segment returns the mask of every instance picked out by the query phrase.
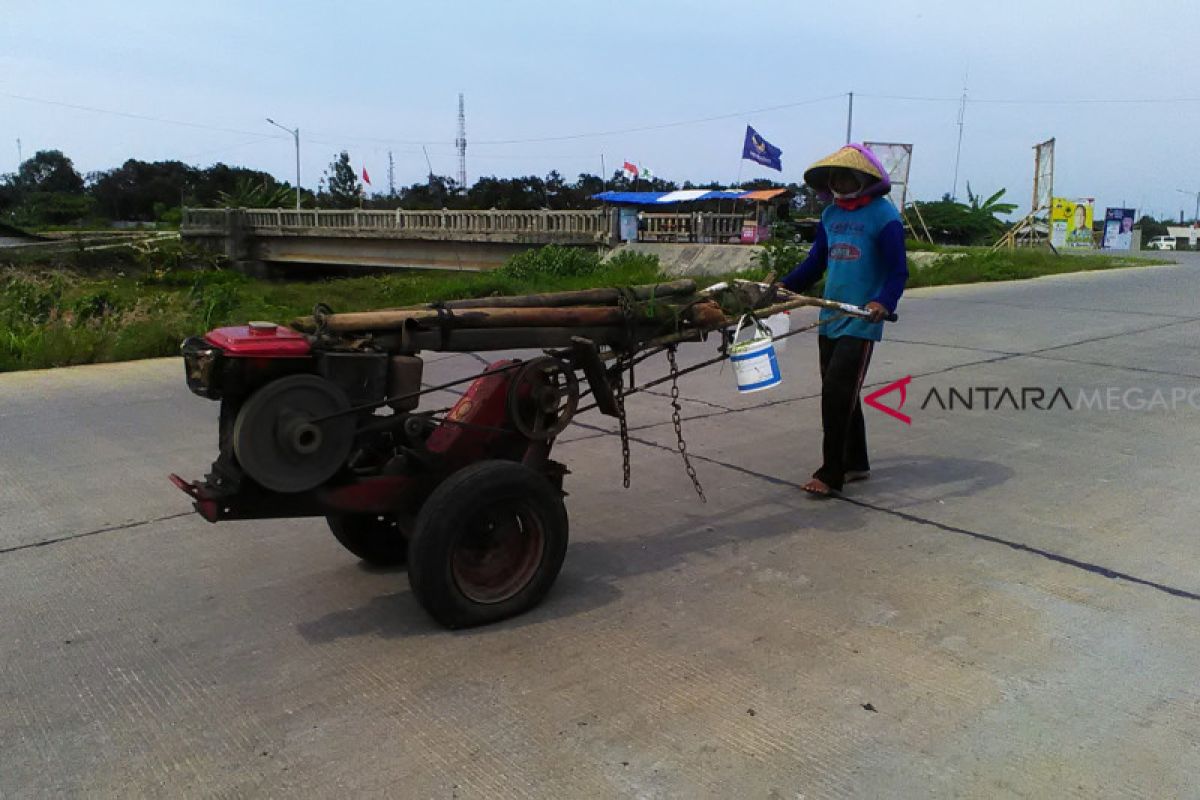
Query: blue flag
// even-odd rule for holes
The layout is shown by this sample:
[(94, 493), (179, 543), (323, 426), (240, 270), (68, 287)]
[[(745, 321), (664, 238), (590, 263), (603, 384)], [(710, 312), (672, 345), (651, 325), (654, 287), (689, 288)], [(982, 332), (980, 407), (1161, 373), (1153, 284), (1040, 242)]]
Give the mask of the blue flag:
[(766, 141), (751, 127), (747, 126), (744, 143), (742, 158), (753, 161), (761, 165), (782, 172), (782, 165), (781, 160), (782, 150)]

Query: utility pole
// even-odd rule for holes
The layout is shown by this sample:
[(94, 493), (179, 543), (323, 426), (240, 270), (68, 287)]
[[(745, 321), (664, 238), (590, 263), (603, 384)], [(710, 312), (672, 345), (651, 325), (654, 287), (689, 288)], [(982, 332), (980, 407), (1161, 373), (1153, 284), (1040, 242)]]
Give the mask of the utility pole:
[(390, 149), (388, 152), (388, 178), (389, 196), (395, 197), (394, 165), (393, 154)]
[(300, 130), (298, 127), (294, 129), (290, 129), (280, 124), (269, 118), (265, 118), (267, 122), (293, 135), (295, 144), (296, 187), (296, 209), (298, 213), (301, 208), (301, 192), (300, 169)]
[(464, 102), (464, 95), (459, 92), (458, 127), (458, 137), (456, 141), (456, 148), (458, 149), (459, 161), (459, 166), (458, 179), (461, 192), (465, 193), (467, 189), (466, 182), (466, 151), (467, 147)]
[(16, 140), (17, 149), (18, 153), (18, 169), (23, 162), (23, 158), (22, 143), (19, 137)]
[[(1195, 209), (1195, 213), (1193, 218), (1193, 222), (1200, 221), (1200, 191), (1191, 192), (1191, 191), (1181, 189), (1177, 189), (1177, 191), (1186, 195), (1195, 197), (1196, 204)], [(1183, 221), (1182, 212), (1181, 213), (1181, 225)]]
[(603, 153), (601, 155), (600, 153), (601, 167), (602, 191), (607, 191), (607, 181), (605, 161), (605, 157)]
[[(428, 171), (427, 185), (431, 196), (433, 195), (434, 189), (434, 175), (431, 162), (425, 145), (422, 145), (422, 149), (427, 163)], [(439, 190), (438, 195), (440, 200), (444, 208), (445, 200)]]
[(967, 91), (965, 85), (964, 87), (957, 118), (958, 134), (951, 199), (956, 199), (957, 193), (957, 180), (959, 172), (965, 113), (965, 108), (967, 100)]
[(854, 96), (854, 92), (848, 92), (848, 115), (847, 122), (846, 143), (849, 144), (852, 140), (853, 101)]

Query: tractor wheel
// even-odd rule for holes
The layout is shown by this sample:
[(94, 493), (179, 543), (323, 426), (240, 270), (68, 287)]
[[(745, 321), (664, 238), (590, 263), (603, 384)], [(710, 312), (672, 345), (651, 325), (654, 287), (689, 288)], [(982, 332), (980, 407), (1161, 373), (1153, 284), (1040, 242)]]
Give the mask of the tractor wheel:
[(568, 519), (561, 493), (542, 475), (514, 461), (493, 460), (479, 462), (455, 472), (432, 492), (419, 512), (408, 550), (408, 572), (413, 593), (432, 618), (450, 629), (492, 623), (522, 613), (539, 603), (556, 579), (564, 559), (568, 538)]
[(327, 515), (327, 521), (331, 531), (338, 542), (354, 555), (372, 566), (386, 567), (403, 565), (406, 561), (408, 544), (405, 531), (396, 515), (356, 514)]

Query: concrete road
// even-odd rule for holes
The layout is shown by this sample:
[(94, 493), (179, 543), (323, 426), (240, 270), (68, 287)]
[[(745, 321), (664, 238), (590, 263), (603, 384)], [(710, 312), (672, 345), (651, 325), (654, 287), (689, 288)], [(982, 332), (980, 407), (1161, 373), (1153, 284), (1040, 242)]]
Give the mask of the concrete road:
[[(911, 292), (870, 370), (873, 388), (912, 375), (903, 409), (911, 425), (868, 408), (875, 474), (838, 501), (813, 501), (799, 491), (819, 452), (818, 388), (812, 335), (793, 338), (782, 357), (786, 384), (773, 392), (737, 397), (728, 368), (684, 377), (686, 434), (709, 499), (700, 505), (679, 464), (665, 395), (631, 400), (634, 487), (621, 489), (619, 449), (609, 420), (582, 417), (556, 451), (574, 470), (568, 481), (573, 540), (559, 584), (536, 612), (490, 628), (451, 633), (435, 628), (415, 604), (403, 573), (365, 570), (314, 520), (207, 525), (164, 479), (172, 470), (198, 477), (214, 455), (216, 405), (187, 394), (178, 362), (167, 360), (0, 376), (0, 710), (0, 796), (371, 796), (433, 798), (696, 797), (1197, 797), (1200, 768), (1200, 490), (1200, 313), (1195, 263), (1016, 282)], [(1046, 408), (982, 407), (986, 387), (1061, 389), (1070, 402)], [(477, 369), (477, 360), (455, 355), (429, 364), (430, 381)], [(974, 389), (974, 408), (944, 407), (928, 398)], [(1101, 391), (1105, 407), (1080, 405)]]

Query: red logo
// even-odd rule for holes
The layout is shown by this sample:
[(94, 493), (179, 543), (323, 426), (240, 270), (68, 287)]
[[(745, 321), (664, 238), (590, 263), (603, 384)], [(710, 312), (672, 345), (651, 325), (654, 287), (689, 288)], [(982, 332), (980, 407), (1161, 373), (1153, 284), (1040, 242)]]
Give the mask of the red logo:
[[(899, 409), (903, 408), (906, 398), (906, 387), (912, 381), (912, 376), (907, 376), (883, 387), (866, 396), (863, 400), (866, 404), (882, 412), (899, 420), (907, 425), (911, 425), (911, 417), (902, 413)], [(877, 398), (897, 390), (901, 393), (898, 405), (894, 408), (880, 403)]]
[(857, 246), (847, 243), (836, 243), (829, 248), (829, 258), (835, 260), (854, 260), (859, 259), (861, 255), (861, 251)]

